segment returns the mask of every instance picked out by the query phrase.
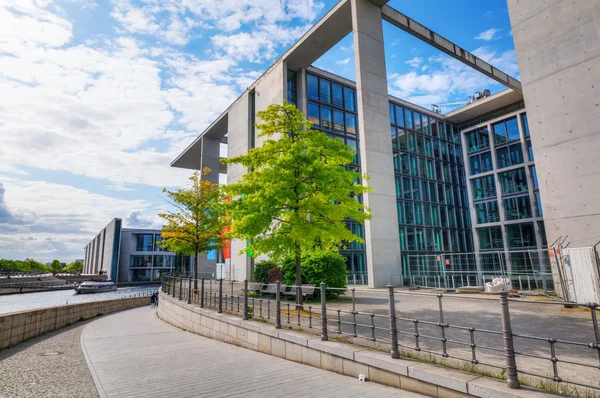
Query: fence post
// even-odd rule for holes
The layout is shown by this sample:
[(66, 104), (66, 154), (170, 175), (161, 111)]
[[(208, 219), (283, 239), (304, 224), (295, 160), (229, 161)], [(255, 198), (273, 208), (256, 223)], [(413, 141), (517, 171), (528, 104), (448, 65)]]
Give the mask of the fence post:
[(174, 274), (172, 278), (173, 279), (172, 282), (173, 282), (172, 285), (172, 297), (175, 298), (175, 292), (176, 288), (175, 283), (176, 285), (176, 278)]
[(200, 303), (200, 308), (204, 308), (204, 282), (205, 280), (203, 276), (201, 279), (201, 286)]
[(389, 309), (390, 327), (391, 349), (391, 357), (397, 359), (400, 357), (398, 348), (398, 344), (397, 327), (395, 306), (394, 293), (394, 289), (393, 285), (389, 284), (388, 286), (389, 296)]
[(328, 341), (327, 323), (326, 308), (326, 296), (325, 283), (321, 281), (320, 285), (321, 305), (321, 313), (322, 333), (321, 340), (324, 341)]
[(509, 388), (518, 389), (520, 388), (520, 383), (518, 379), (517, 370), (511, 323), (510, 318), (508, 300), (508, 292), (500, 292), (500, 299), (502, 322), (502, 331), (503, 335), (506, 366), (507, 385)]
[(183, 277), (180, 277), (179, 290), (179, 294), (178, 299), (181, 300), (182, 300), (182, 285)]
[(218, 313), (222, 313), (222, 296), (223, 290), (222, 292), (223, 282), (223, 278), (219, 279), (219, 283), (218, 300)]
[(281, 329), (281, 313), (280, 286), (280, 281), (276, 281), (276, 329)]
[(191, 304), (191, 300), (192, 286), (192, 278), (190, 275), (188, 286), (188, 297), (187, 304)]
[(248, 281), (246, 278), (244, 281), (244, 301), (243, 318), (244, 320), (248, 320)]

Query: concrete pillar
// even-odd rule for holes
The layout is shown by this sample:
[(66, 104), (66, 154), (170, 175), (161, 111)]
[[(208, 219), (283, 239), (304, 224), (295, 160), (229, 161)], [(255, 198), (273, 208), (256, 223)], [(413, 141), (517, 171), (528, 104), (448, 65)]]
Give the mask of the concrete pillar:
[(302, 112), (306, 114), (307, 112), (307, 96), (306, 87), (307, 71), (305, 68), (301, 68), (301, 69), (297, 71), (296, 80), (297, 78), (297, 108)]
[(359, 122), (360, 150), (362, 172), (370, 175), (369, 185), (373, 188), (373, 192), (364, 195), (364, 203), (371, 208), (372, 220), (365, 222), (366, 254), (370, 287), (383, 287), (390, 283), (397, 285), (402, 284), (402, 275), (401, 264), (392, 149), (389, 143), (389, 117), (387, 84), (381, 14), (381, 8), (367, 0), (351, 0), (352, 21), (354, 36), (358, 116)]

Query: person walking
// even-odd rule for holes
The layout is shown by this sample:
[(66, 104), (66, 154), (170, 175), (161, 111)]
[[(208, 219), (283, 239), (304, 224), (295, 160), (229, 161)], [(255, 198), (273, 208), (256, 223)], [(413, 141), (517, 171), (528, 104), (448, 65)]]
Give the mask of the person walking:
[(155, 307), (156, 297), (156, 293), (153, 293), (151, 296), (151, 308), (154, 308)]

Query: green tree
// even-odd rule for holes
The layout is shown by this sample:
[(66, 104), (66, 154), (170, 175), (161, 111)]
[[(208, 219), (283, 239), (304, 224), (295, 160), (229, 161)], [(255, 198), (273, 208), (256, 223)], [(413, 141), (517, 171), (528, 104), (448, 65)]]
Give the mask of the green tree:
[(50, 271), (51, 269), (52, 274), (56, 274), (62, 271), (63, 269), (63, 267), (59, 260), (53, 260), (50, 266)]
[(64, 268), (65, 271), (73, 272), (77, 273), (78, 272), (83, 272), (83, 269), (84, 267), (82, 263), (78, 261), (75, 261), (71, 263)]
[(269, 260), (257, 261), (254, 267), (254, 271), (252, 277), (252, 281), (256, 282), (260, 282), (265, 284), (269, 283), (269, 276), (268, 271), (272, 268), (274, 268), (278, 266), (276, 262)]
[[(240, 164), (253, 171), (243, 175), (241, 180), (226, 187), (226, 191), (232, 199), (229, 205), (231, 212), (231, 236), (252, 242), (244, 251), (258, 255), (267, 252), (272, 259), (280, 260), (291, 255), (295, 260), (296, 284), (301, 285), (301, 261), (303, 253), (314, 250), (335, 251), (345, 242), (364, 241), (346, 228), (346, 220), (352, 219), (361, 223), (370, 218), (369, 209), (355, 198), (371, 189), (360, 182), (368, 177), (346, 167), (354, 161), (355, 151), (339, 139), (331, 138), (325, 133), (312, 129), (312, 123), (305, 120), (305, 116), (292, 104), (284, 103), (284, 105), (272, 105), (265, 111), (257, 112), (262, 123), (256, 125), (258, 136), (264, 139), (262, 146), (249, 150), (248, 154), (231, 158), (223, 161), (228, 164)], [(298, 304), (302, 303), (302, 298), (298, 297)]]
[[(190, 178), (191, 186), (173, 191), (163, 190), (167, 195), (167, 201), (174, 210), (158, 215), (166, 220), (166, 224), (162, 229), (162, 239), (159, 244), (164, 249), (178, 253), (195, 256), (194, 277), (198, 280), (198, 261), (199, 253), (210, 250), (220, 249), (223, 243), (222, 232), (227, 223), (224, 213), (224, 196), (219, 187), (219, 183), (213, 183), (203, 178), (210, 172), (210, 168), (205, 168), (200, 172), (194, 172)], [(194, 287), (197, 289), (197, 280)]]
[[(331, 252), (314, 251), (303, 256), (301, 264), (302, 283), (318, 285), (323, 282), (330, 288), (338, 288), (341, 290), (327, 290), (327, 297), (335, 297), (343, 293), (346, 286), (346, 277), (347, 273), (346, 258), (339, 253)], [(283, 279), (286, 284), (291, 284), (295, 283), (295, 260), (290, 257), (282, 262)]]

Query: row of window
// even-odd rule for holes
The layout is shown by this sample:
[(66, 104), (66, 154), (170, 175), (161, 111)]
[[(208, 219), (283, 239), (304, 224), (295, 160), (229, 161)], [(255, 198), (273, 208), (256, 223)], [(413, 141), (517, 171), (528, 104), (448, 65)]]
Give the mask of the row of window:
[(332, 105), (337, 108), (344, 109), (352, 112), (356, 112), (356, 97), (355, 90), (353, 89), (314, 75), (308, 73), (307, 78), (307, 96), (309, 100), (319, 101), (319, 102)]
[(136, 251), (166, 251), (159, 246), (159, 242), (162, 240), (162, 236), (159, 234), (136, 234)]
[(420, 113), (414, 110), (389, 102), (390, 124), (400, 128), (413, 130), (420, 133), (444, 140), (460, 144), (460, 135), (458, 129), (454, 126), (432, 118), (428, 115)]
[(470, 231), (451, 230), (447, 229), (402, 227), (399, 228), (400, 246), (401, 251), (444, 252), (459, 252), (472, 251)]
[(390, 131), (391, 141), (393, 149), (398, 149), (402, 152), (410, 152), (415, 153), (429, 157), (462, 165), (462, 150), (460, 146), (444, 142), (438, 139), (426, 137), (422, 135), (391, 126)]
[(404, 201), (397, 201), (397, 208), (399, 224), (416, 225), (421, 225), (446, 228), (470, 228), (471, 225), (468, 211), (452, 207), (424, 204), (418, 202)]
[[(519, 248), (532, 248), (536, 247), (536, 238), (534, 225), (531, 221), (530, 223), (512, 224), (505, 225), (508, 247), (512, 249)], [(491, 249), (500, 250), (504, 249), (502, 226), (495, 226), (494, 227), (478, 228), (477, 231), (481, 251)]]
[[(507, 198), (503, 200), (504, 216), (505, 220), (516, 220), (530, 218), (532, 217), (532, 208), (528, 194), (523, 196)], [(491, 223), (500, 221), (500, 212), (497, 199), (492, 201), (482, 202), (474, 204), (475, 208), (476, 218), (477, 224)], [(541, 216), (541, 211), (537, 210), (536, 216)], [(537, 209), (541, 208), (539, 201), (536, 205)], [(535, 200), (539, 200), (537, 196)]]
[(396, 176), (395, 181), (397, 199), (406, 199), (423, 202), (429, 202), (437, 204), (444, 204), (468, 207), (468, 201), (466, 189), (459, 189), (457, 186), (447, 185), (440, 183), (430, 182), (414, 178)]
[(175, 255), (131, 255), (130, 258), (129, 268), (144, 267), (159, 267), (170, 268), (175, 265)]
[(324, 131), (337, 133), (338, 134), (348, 134), (353, 136), (357, 136), (358, 132), (357, 116), (353, 113), (351, 113), (308, 101), (307, 117), (309, 122), (313, 123), (314, 128), (320, 129)]
[(403, 154), (399, 154), (395, 152), (393, 156), (394, 171), (398, 174), (410, 175), (439, 182), (444, 182), (448, 184), (459, 185), (465, 186), (465, 177), (463, 168), (445, 163), (411, 155)]
[[(525, 168), (520, 168), (497, 174), (498, 176), (501, 187), (501, 193), (503, 196), (528, 192), (528, 186)], [(475, 201), (483, 199), (496, 198), (496, 187), (494, 175), (489, 175), (471, 180), (471, 184), (473, 192), (473, 197)], [(531, 167), (532, 173), (535, 173), (535, 167)], [(537, 181), (536, 177), (533, 181)]]
[[(497, 169), (513, 166), (524, 163), (524, 158), (520, 142), (500, 148), (496, 149), (496, 155)], [(469, 156), (470, 175), (475, 175), (491, 171), (494, 169), (490, 150)], [(530, 157), (530, 161), (533, 161), (533, 154), (529, 148), (527, 150), (531, 152)]]

